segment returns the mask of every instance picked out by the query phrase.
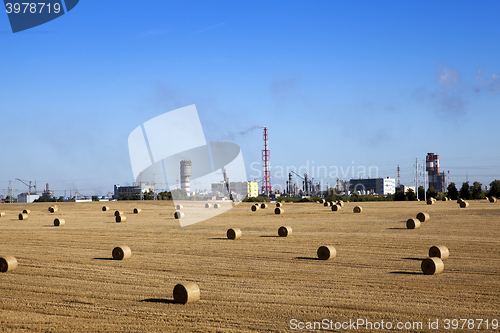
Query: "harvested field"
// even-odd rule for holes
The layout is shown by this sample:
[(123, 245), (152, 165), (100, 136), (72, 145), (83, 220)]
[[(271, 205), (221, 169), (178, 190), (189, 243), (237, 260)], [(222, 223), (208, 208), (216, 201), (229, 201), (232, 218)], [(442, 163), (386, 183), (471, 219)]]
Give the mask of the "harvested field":
[[(18, 214), (27, 204), (0, 204), (0, 210), (7, 213), (0, 221), (0, 232), (4, 238), (0, 245), (0, 256), (14, 256), (19, 264), (16, 270), (0, 274), (1, 280), (0, 318), (2, 331), (152, 332), (207, 332), (290, 331), (290, 319), (306, 322), (328, 320), (343, 322), (360, 318), (375, 322), (422, 322), (426, 331), (428, 320), (440, 320), (441, 329), (445, 318), (500, 319), (500, 204), (470, 200), (468, 209), (460, 209), (455, 202), (437, 202), (429, 206), (424, 202), (363, 202), (363, 214), (351, 214), (356, 203), (346, 203), (346, 208), (335, 213), (315, 203), (295, 203), (286, 207), (286, 214), (276, 215), (271, 208), (252, 213), (249, 203), (242, 203), (235, 208), (208, 220), (182, 228), (174, 217), (175, 208), (172, 202), (160, 201), (141, 202), (142, 214), (129, 214), (126, 223), (115, 223), (114, 210), (131, 212), (138, 202), (109, 202), (110, 211), (101, 211), (102, 203), (58, 203), (60, 218), (72, 221), (63, 228), (53, 227), (54, 215), (48, 212), (46, 203), (28, 204), (31, 211), (28, 221), (19, 221)], [(436, 244), (446, 244), (452, 255), (446, 260), (444, 271), (437, 275), (423, 275), (420, 262), (427, 257), (429, 248)], [(172, 291), (176, 284), (194, 281), (200, 288), (200, 301), (183, 305), (174, 303)], [(419, 229), (407, 230), (405, 221), (425, 209), (433, 218)], [(110, 250), (118, 244), (127, 244), (133, 251), (133, 256), (125, 261), (111, 260)], [(334, 246), (337, 254), (334, 260), (317, 260), (317, 248), (325, 243)], [(228, 228), (240, 228), (245, 236), (236, 242), (224, 237)], [(185, 201), (184, 210), (199, 204), (196, 213), (207, 213), (204, 203)], [(294, 232), (288, 237), (279, 237), (276, 231), (283, 225), (290, 226)], [(407, 332), (422, 330), (399, 330)]]

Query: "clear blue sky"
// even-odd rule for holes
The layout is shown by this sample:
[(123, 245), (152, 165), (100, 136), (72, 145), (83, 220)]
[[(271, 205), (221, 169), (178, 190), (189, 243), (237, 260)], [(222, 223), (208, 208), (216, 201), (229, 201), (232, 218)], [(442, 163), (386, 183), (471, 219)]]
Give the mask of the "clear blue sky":
[[(0, 191), (4, 196), (10, 179), (19, 193), (28, 189), (14, 178), (37, 181), (39, 189), (48, 182), (57, 196), (77, 190), (86, 195), (105, 195), (116, 184), (127, 185), (133, 182), (127, 139), (133, 129), (157, 115), (187, 105), (196, 104), (208, 142), (226, 140), (240, 144), (250, 180), (259, 176), (250, 165), (261, 164), (262, 130), (246, 131), (257, 125), (268, 126), (273, 172), (291, 166), (325, 166), (330, 174), (337, 167), (340, 178), (350, 179), (352, 168), (375, 166), (380, 177), (396, 177), (396, 167), (400, 164), (402, 183), (413, 186), (415, 157), (422, 163), (428, 151), (439, 154), (442, 169), (450, 170), (451, 180), (459, 185), (468, 178), (488, 185), (493, 179), (500, 179), (500, 151), (498, 144), (500, 93), (500, 28), (498, 21), (500, 2), (492, 1), (138, 1), (81, 1), (72, 11), (53, 21), (26, 31), (12, 34), (6, 13), (0, 16), (0, 112), (1, 118)], [(328, 176), (317, 178), (332, 185), (336, 180)], [(273, 184), (284, 184), (284, 178), (273, 177)]]

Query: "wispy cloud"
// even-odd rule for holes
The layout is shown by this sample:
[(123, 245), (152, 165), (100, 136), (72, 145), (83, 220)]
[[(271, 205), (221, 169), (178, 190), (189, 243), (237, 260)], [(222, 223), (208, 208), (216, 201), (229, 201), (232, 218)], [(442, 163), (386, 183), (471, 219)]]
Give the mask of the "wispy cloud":
[(141, 39), (158, 36), (166, 34), (172, 30), (164, 29), (157, 30), (159, 29), (154, 29), (144, 32), (138, 33), (132, 36), (132, 39)]
[(202, 29), (193, 33), (193, 34), (197, 34), (212, 30), (213, 30), (225, 25), (226, 23), (227, 22), (222, 22)]
[(238, 132), (229, 132), (221, 136), (221, 139), (226, 140), (233, 140), (238, 136), (244, 136), (252, 132), (257, 129), (262, 128), (264, 127), (259, 125), (254, 125), (254, 126)]
[(494, 93), (500, 93), (500, 73), (495, 73), (491, 74), (484, 72), (482, 69), (478, 69), (477, 72), (476, 80), (479, 82), (479, 86), (474, 90), (477, 92), (486, 91)]

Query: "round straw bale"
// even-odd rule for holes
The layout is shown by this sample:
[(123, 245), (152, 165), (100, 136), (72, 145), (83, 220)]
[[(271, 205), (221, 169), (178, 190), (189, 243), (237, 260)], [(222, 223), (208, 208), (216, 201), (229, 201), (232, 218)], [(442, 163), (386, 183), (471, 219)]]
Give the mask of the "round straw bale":
[(49, 208), (49, 212), (54, 213), (58, 211), (58, 207), (56, 206), (52, 206), (50, 207)]
[(176, 211), (174, 214), (174, 218), (177, 219), (183, 218), (185, 217), (185, 213), (184, 212)]
[(431, 199), (433, 198), (429, 198), (428, 200), (427, 198), (427, 205), (431, 205), (434, 204), (434, 200)]
[(465, 201), (464, 201), (460, 203), (460, 208), (467, 208), (469, 205), (469, 203)]
[(427, 258), (423, 260), (421, 264), (421, 268), (424, 274), (427, 275), (431, 275), (438, 274), (442, 272), (444, 268), (444, 264), (442, 260), (441, 259), (436, 257), (431, 257), (433, 258)]
[(119, 216), (115, 216), (115, 219), (117, 223), (124, 222), (126, 222), (127, 219), (126, 216), (122, 215), (117, 215)]
[(289, 236), (292, 232), (292, 228), (289, 226), (281, 226), (278, 230), (278, 235), (281, 237), (285, 237)]
[(138, 208), (134, 208), (133, 212), (134, 214), (138, 214), (142, 212), (142, 209)]
[(421, 222), (417, 219), (409, 218), (411, 219), (408, 219), (406, 224), (408, 229), (416, 229), (420, 228)]
[(197, 284), (193, 282), (185, 282), (187, 283), (177, 284), (173, 290), (173, 294), (174, 302), (179, 304), (183, 304), (195, 302), (200, 299), (200, 290)]
[(489, 201), (492, 203), (496, 203), (497, 201), (497, 199), (495, 197), (491, 196), (490, 198), (489, 196)]
[(353, 212), (356, 213), (361, 213), (362, 211), (362, 207), (360, 206), (356, 206), (353, 208)]
[(421, 212), (417, 214), (416, 217), (420, 222), (425, 222), (429, 220), (430, 218), (429, 214), (426, 212)]
[(31, 212), (30, 209), (25, 209), (21, 212), (24, 214), (28, 214), (28, 216)]
[(324, 206), (327, 207), (331, 205), (331, 203), (329, 202), (324, 202)]
[(125, 214), (124, 213), (123, 211), (117, 211), (119, 210), (115, 211), (114, 215), (116, 216), (120, 216)]
[(178, 204), (177, 206), (176, 204), (176, 210), (180, 210), (183, 209), (183, 205)]
[(215, 203), (214, 206), (215, 209), (218, 209), (220, 206), (220, 204)]
[(344, 207), (344, 202), (341, 200), (339, 200), (335, 203), (337, 204), (341, 207)]
[(462, 202), (464, 202), (464, 199), (460, 198), (458, 198), (457, 201), (458, 205), (459, 204)]
[(4, 212), (0, 212), (0, 217), (5, 217), (6, 215), (6, 213)]
[(446, 260), (449, 256), (449, 251), (447, 247), (443, 245), (435, 245), (437, 246), (432, 246), (429, 250), (429, 257), (436, 257), (441, 259), (442, 260)]
[(337, 204), (333, 204), (331, 207), (331, 210), (334, 211), (340, 211), (341, 207), (341, 206)]
[(277, 202), (276, 205), (276, 207), (283, 207), (284, 203), (282, 202)]
[(264, 203), (262, 203), (260, 207), (261, 209), (265, 209), (268, 208), (268, 204)]
[(117, 247), (115, 247), (112, 251), (112, 255), (113, 259), (117, 260), (121, 260), (130, 258), (132, 254), (131, 251), (131, 249), (127, 246), (122, 246), (124, 245)]
[(28, 218), (28, 214), (24, 213), (20, 213), (19, 216), (19, 220), (27, 220)]
[(16, 269), (18, 265), (18, 263), (15, 257), (11, 256), (3, 256), (5, 257), (0, 257), (0, 272), (4, 272), (11, 271)]
[(442, 201), (446, 201), (449, 199), (446, 197), (444, 197), (443, 196)]
[(65, 221), (66, 220), (57, 218), (55, 219), (54, 220), (54, 226), (61, 226), (65, 225)]
[(102, 211), (108, 211), (110, 208), (106, 206), (103, 206), (102, 209)]
[(336, 257), (336, 250), (333, 246), (329, 245), (330, 246), (320, 246), (317, 251), (317, 255), (320, 260), (325, 260), (332, 259)]
[(238, 228), (230, 228), (232, 229), (228, 229), (226, 234), (228, 239), (234, 240), (236, 239), (240, 239), (242, 234), (241, 230)]
[(213, 206), (209, 203), (206, 203), (205, 206), (205, 208), (210, 208)]
[(325, 199), (321, 199), (320, 203), (324, 204), (326, 201)]
[(257, 205), (253, 205), (251, 208), (252, 211), (256, 211), (260, 209), (261, 208)]
[(284, 209), (279, 207), (277, 207), (277, 209), (276, 207), (274, 211), (275, 213), (276, 214), (280, 214), (284, 213)]

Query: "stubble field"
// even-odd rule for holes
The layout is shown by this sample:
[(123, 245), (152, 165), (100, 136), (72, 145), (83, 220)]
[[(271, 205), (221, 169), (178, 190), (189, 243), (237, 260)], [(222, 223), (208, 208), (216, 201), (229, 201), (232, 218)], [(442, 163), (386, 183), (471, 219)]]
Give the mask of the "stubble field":
[[(17, 204), (0, 204), (0, 210), (7, 213), (0, 220), (0, 256), (12, 255), (18, 259), (18, 269), (0, 274), (0, 331), (15, 332), (84, 332), (204, 332), (289, 331), (311, 322), (331, 322), (333, 332), (353, 332), (352, 327), (335, 329), (335, 322), (343, 323), (360, 321), (392, 323), (394, 331), (410, 332), (429, 331), (428, 322), (438, 320), (439, 332), (445, 331), (445, 319), (482, 319), (489, 321), (489, 328), (475, 320), (474, 330), (465, 327), (454, 331), (492, 331), (491, 321), (500, 317), (500, 204), (485, 201), (470, 201), (470, 208), (460, 209), (455, 202), (436, 202), (433, 206), (420, 202), (385, 202), (347, 203), (341, 211), (333, 212), (327, 207), (314, 203), (285, 204), (283, 215), (274, 215), (274, 207), (251, 213), (250, 203), (242, 203), (235, 208), (208, 220), (182, 228), (173, 217), (173, 202), (159, 201), (127, 202), (59, 203), (58, 213), (48, 213), (49, 203)], [(426, 259), (430, 246), (444, 244), (451, 250), (442, 274), (423, 275), (420, 268), (421, 259)], [(178, 282), (195, 281), (201, 289), (201, 301), (184, 305), (173, 303), (172, 289)], [(431, 219), (415, 230), (406, 229), (405, 221), (422, 211), (428, 212)], [(317, 260), (316, 250), (322, 245), (334, 245), (338, 257), (327, 261)], [(123, 261), (112, 260), (111, 250), (119, 245), (128, 245), (132, 251), (132, 258)], [(240, 228), (243, 234), (240, 240), (227, 240), (227, 228)], [(396, 323), (422, 322), (422, 328), (396, 329)], [(277, 229), (285, 224), (294, 230), (289, 237), (278, 237)], [(123, 210), (127, 217), (126, 223), (115, 223), (114, 210)], [(31, 210), (28, 220), (20, 221), (17, 216), (25, 207)], [(67, 225), (55, 227), (53, 222), (56, 217), (65, 219)], [(362, 214), (353, 214), (355, 204), (363, 207)], [(143, 209), (141, 214), (131, 214), (135, 206)], [(362, 326), (355, 331), (375, 331)], [(110, 206), (111, 210), (103, 213), (102, 205)], [(202, 212), (204, 203), (185, 203), (199, 206)]]

